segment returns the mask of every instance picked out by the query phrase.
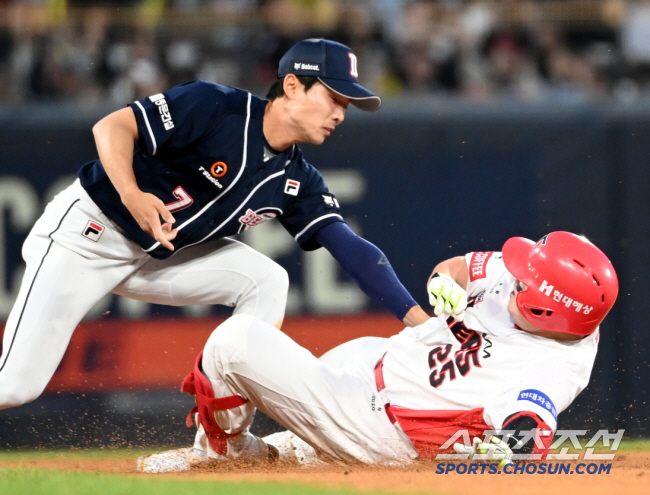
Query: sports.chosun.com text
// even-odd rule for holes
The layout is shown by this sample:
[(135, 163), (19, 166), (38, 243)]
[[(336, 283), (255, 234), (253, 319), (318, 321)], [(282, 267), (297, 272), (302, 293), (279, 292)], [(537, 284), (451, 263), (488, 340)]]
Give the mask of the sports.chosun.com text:
[(611, 463), (548, 463), (544, 462), (538, 463), (519, 463), (509, 464), (500, 468), (498, 463), (481, 464), (471, 463), (437, 463), (435, 474), (442, 474), (454, 473), (463, 474), (609, 474), (611, 469)]

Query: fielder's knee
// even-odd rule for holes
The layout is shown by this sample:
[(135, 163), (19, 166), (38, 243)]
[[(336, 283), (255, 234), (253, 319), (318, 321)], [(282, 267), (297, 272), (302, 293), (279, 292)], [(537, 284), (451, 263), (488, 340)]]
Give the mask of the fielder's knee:
[(254, 315), (266, 322), (277, 327), (281, 325), (286, 307), (289, 284), (289, 277), (285, 269), (265, 256), (260, 255), (255, 264), (250, 267), (247, 286), (240, 291), (235, 306), (234, 314), (247, 314)]
[(272, 262), (272, 265), (262, 278), (257, 281), (257, 288), (258, 292), (255, 304), (256, 310), (255, 314), (268, 323), (278, 328), (281, 327), (287, 302), (289, 286), (289, 277), (287, 271), (275, 262)]
[(282, 266), (272, 261), (267, 268), (267, 270), (262, 278), (258, 282), (262, 287), (265, 293), (272, 293), (276, 296), (283, 296), (286, 300), (286, 294), (288, 293), (289, 283), (289, 278), (288, 273)]

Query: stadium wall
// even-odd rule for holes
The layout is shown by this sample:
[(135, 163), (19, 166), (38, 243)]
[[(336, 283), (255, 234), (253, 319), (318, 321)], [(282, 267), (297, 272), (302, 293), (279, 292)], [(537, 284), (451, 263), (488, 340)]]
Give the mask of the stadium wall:
[[(535, 239), (552, 230), (569, 230), (586, 235), (610, 256), (620, 276), (620, 298), (602, 328), (602, 339), (590, 386), (562, 417), (562, 427), (626, 429), (630, 436), (650, 435), (650, 429), (644, 419), (650, 416), (649, 326), (642, 310), (649, 297), (650, 205), (646, 191), (650, 182), (650, 108), (598, 106), (550, 108), (511, 106), (464, 106), (431, 101), (402, 102), (387, 105), (374, 115), (349, 110), (346, 123), (321, 147), (303, 146), (307, 159), (323, 171), (352, 228), (382, 248), (407, 288), (425, 306), (424, 282), (437, 261), (472, 250), (498, 250), (508, 237), (519, 235)], [(76, 334), (70, 348), (45, 397), (28, 406), (0, 413), (0, 448), (26, 443), (7, 431), (23, 421), (56, 423), (61, 415), (56, 400), (72, 401), (83, 411), (84, 395), (90, 403), (86, 416), (99, 418), (105, 408), (127, 393), (135, 411), (140, 397), (161, 394), (147, 419), (156, 431), (165, 432), (160, 416), (178, 415), (178, 403), (164, 393), (177, 393), (172, 381), (214, 325), (228, 315), (224, 309), (203, 307), (169, 308), (107, 296), (94, 308)], [(22, 270), (20, 245), (47, 201), (73, 179), (80, 164), (96, 156), (90, 128), (104, 112), (81, 113), (76, 109), (57, 106), (0, 110), (0, 322), (5, 321), (17, 292)], [(366, 334), (384, 335), (399, 330), (399, 324), (368, 300), (340, 271), (327, 252), (302, 253), (281, 226), (270, 222), (246, 231), (243, 240), (286, 266), (292, 282), (286, 331), (312, 350), (318, 354), (345, 338)], [(128, 429), (129, 420), (117, 419), (115, 424)], [(145, 344), (154, 339), (159, 343), (152, 349)], [(103, 421), (99, 419), (86, 426), (89, 430)]]

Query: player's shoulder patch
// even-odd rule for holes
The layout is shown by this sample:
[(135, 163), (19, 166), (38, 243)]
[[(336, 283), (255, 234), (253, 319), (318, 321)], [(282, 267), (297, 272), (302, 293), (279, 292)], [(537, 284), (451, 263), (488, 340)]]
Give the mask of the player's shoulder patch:
[(159, 93), (154, 95), (149, 96), (149, 100), (157, 107), (160, 123), (165, 133), (175, 128), (175, 124), (172, 117), (170, 108), (165, 95), (163, 93)]
[(338, 201), (335, 196), (331, 193), (327, 192), (329, 193), (322, 194), (322, 197), (325, 204), (327, 208), (331, 208), (340, 209), (340, 205)]
[(519, 392), (517, 399), (519, 401), (527, 401), (532, 402), (545, 409), (551, 414), (557, 422), (557, 410), (553, 402), (549, 396), (540, 391), (536, 389), (526, 389)]
[(486, 271), (486, 267), (489, 259), (495, 253), (492, 251), (488, 252), (476, 252), (472, 253), (469, 265), (469, 273), (470, 281), (472, 282), (479, 279), (485, 278), (487, 274)]

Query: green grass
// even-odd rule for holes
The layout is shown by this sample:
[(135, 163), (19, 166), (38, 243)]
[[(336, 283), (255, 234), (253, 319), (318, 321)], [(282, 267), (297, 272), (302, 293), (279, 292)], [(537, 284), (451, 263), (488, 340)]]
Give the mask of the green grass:
[[(616, 452), (626, 452), (643, 451), (650, 452), (650, 439), (623, 439), (619, 445)], [(581, 441), (582, 449), (577, 450), (573, 448), (570, 440), (568, 439), (564, 441), (560, 448), (568, 447), (568, 452), (570, 453), (583, 452), (589, 439), (582, 437), (578, 439)], [(611, 447), (614, 441), (611, 441), (607, 447), (603, 445), (603, 440), (601, 437), (593, 446), (595, 453), (611, 453)], [(558, 453), (560, 449), (550, 451)]]
[(52, 450), (42, 449), (24, 449), (8, 451), (0, 451), (0, 460), (12, 461), (50, 459), (64, 459), (68, 460), (87, 459), (126, 459), (131, 458), (135, 460), (138, 457), (165, 450), (165, 448), (155, 449), (103, 449), (95, 448), (93, 449), (56, 449)]
[[(178, 495), (187, 493), (193, 495), (213, 495), (217, 494), (244, 495), (359, 495), (358, 491), (320, 487), (294, 483), (230, 482), (207, 480), (193, 480), (151, 476), (137, 473), (125, 474), (92, 473), (51, 469), (36, 469), (27, 465), (14, 467), (8, 468), (0, 468), (0, 495), (142, 495), (151, 493), (157, 495)], [(0, 461), (25, 462), (44, 460), (60, 460), (64, 461), (91, 460), (132, 459), (134, 467), (137, 457), (165, 449), (121, 449), (43, 450), (29, 450), (0, 451)]]
[[(0, 450), (0, 460), (16, 461), (25, 460), (54, 459), (67, 459), (71, 460), (82, 459), (126, 459), (131, 458), (135, 461), (138, 457), (166, 450), (164, 447), (154, 449), (144, 449), (140, 448), (124, 449), (97, 448), (93, 449), (58, 449), (54, 450), (40, 449), (25, 449), (6, 451)], [(650, 452), (650, 439), (623, 439), (619, 446), (619, 451), (646, 451)], [(595, 446), (595, 450), (609, 450), (606, 446), (604, 448), (600, 440)], [(562, 445), (569, 446), (570, 442), (568, 440)]]
[(622, 440), (618, 450), (621, 451), (643, 451), (650, 452), (650, 439), (629, 439), (627, 440)]
[[(208, 480), (175, 479), (170, 477), (143, 476), (137, 473), (125, 474), (115, 474), (62, 471), (55, 469), (35, 469), (27, 464), (31, 461), (46, 460), (75, 460), (102, 459), (109, 460), (113, 459), (132, 460), (134, 464), (137, 457), (156, 451), (151, 449), (74, 449), (70, 450), (26, 450), (0, 451), (0, 461), (25, 462), (25, 467), (0, 468), (0, 495), (122, 495), (133, 494), (178, 495), (186, 493), (193, 495), (213, 495), (217, 494), (240, 495), (359, 495), (359, 491), (277, 482), (266, 483), (258, 482), (227, 482)], [(650, 439), (622, 440), (618, 451), (650, 451)], [(602, 446), (596, 445), (596, 451)]]
[(217, 494), (240, 495), (264, 494), (269, 495), (358, 495), (358, 492), (320, 488), (296, 484), (277, 483), (223, 482), (199, 480), (195, 481), (168, 479), (158, 479), (133, 475), (118, 475), (27, 469), (0, 469), (0, 493), (10, 495), (119, 495), (134, 494), (177, 495), (186, 493), (193, 495), (213, 495)]

